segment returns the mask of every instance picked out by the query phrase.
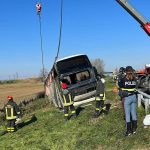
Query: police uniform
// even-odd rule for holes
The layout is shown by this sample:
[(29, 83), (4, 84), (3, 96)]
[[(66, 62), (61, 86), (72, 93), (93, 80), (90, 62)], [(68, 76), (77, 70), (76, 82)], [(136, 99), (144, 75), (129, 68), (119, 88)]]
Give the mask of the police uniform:
[(70, 91), (67, 89), (67, 85), (64, 81), (61, 85), (62, 89), (63, 102), (64, 108), (64, 119), (67, 120), (69, 119), (69, 108), (71, 111), (71, 113), (73, 117), (76, 117), (76, 113), (75, 108), (73, 104), (74, 102), (73, 103), (73, 98)]
[[(119, 75), (118, 73), (116, 85), (120, 92), (120, 82), (122, 82), (122, 80), (125, 76), (125, 68), (123, 67), (122, 66), (119, 70)], [(120, 99), (122, 103), (123, 111), (124, 109), (124, 98), (122, 97), (120, 97)], [(122, 117), (125, 118), (125, 117), (126, 116)]]
[(4, 106), (3, 110), (4, 110), (7, 122), (7, 132), (14, 132), (15, 130), (15, 122), (17, 118), (18, 115), (20, 115), (20, 113), (18, 105), (14, 102), (12, 97), (8, 96), (8, 100), (9, 100), (7, 104)]
[[(124, 98), (124, 107), (125, 111), (126, 125), (127, 129), (126, 136), (129, 136), (132, 132), (135, 133), (137, 126), (137, 121), (136, 106), (137, 102), (136, 91), (135, 92), (136, 86), (136, 78), (131, 79), (127, 79), (126, 75), (124, 78), (123, 77), (119, 83), (119, 85), (120, 89), (119, 94), (121, 98)], [(126, 71), (132, 71), (133, 73), (133, 68), (131, 66), (127, 66), (126, 69)], [(131, 119), (132, 116), (132, 120)], [(132, 123), (130, 122), (132, 121)]]

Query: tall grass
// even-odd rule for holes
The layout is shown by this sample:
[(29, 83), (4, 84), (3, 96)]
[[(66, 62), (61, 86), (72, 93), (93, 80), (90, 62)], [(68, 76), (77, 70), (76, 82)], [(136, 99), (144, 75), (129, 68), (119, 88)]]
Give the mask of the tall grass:
[[(78, 113), (79, 114), (77, 118), (72, 118), (67, 122), (64, 121), (63, 116), (63, 111), (53, 107), (49, 105), (47, 99), (40, 99), (32, 103), (26, 107), (24, 119), (24, 126), (16, 132), (12, 134), (6, 134), (0, 137), (0, 150), (10, 150), (14, 149), (19, 150), (104, 150), (128, 150), (132, 149), (134, 150), (139, 149), (143, 149), (148, 150), (150, 147), (150, 129), (144, 129), (142, 121), (144, 120), (145, 112), (143, 108), (138, 108), (138, 125), (137, 134), (127, 137), (124, 136), (125, 126), (125, 122), (123, 118), (123, 111), (120, 104), (120, 101), (117, 101), (118, 97), (111, 92), (107, 92), (106, 94), (112, 105), (112, 109), (111, 109), (109, 114), (107, 115), (102, 114), (99, 118), (95, 119), (92, 118), (93, 114), (95, 110), (95, 103), (93, 103), (87, 107), (83, 107), (76, 108)], [(115, 103), (118, 103), (117, 107), (113, 107)], [(32, 114), (36, 115), (32, 121)]]
[[(43, 149), (43, 150), (47, 149), (52, 150), (92, 150), (98, 149), (115, 150), (120, 150), (136, 149), (140, 148), (147, 149), (150, 147), (150, 130), (143, 128), (142, 121), (144, 117), (144, 108), (138, 109), (138, 127), (137, 134), (130, 137), (124, 137), (125, 126), (125, 122), (123, 119), (123, 112), (121, 107), (113, 108), (108, 115), (102, 115), (97, 119), (93, 119), (92, 116), (94, 112), (95, 108), (95, 104), (94, 103), (90, 106), (78, 109), (79, 115), (76, 119), (72, 118), (67, 122), (64, 121), (63, 116), (63, 112), (47, 104), (47, 100), (42, 99), (37, 102), (37, 104), (33, 102), (33, 106), (28, 106), (29, 110), (35, 109), (31, 112), (26, 112), (30, 115), (34, 113), (36, 117), (36, 121), (30, 121), (30, 123), (26, 123), (26, 125), (13, 134), (7, 134), (0, 137), (0, 149), (11, 149), (26, 150), (30, 149), (37, 150)], [(28, 122), (31, 118), (28, 116), (26, 116), (25, 122)]]

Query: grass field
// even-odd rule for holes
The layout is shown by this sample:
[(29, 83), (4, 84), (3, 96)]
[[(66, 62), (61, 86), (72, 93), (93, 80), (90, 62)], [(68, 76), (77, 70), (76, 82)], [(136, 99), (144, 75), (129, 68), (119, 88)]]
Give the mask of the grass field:
[[(124, 137), (125, 127), (125, 122), (123, 118), (123, 111), (119, 97), (110, 91), (109, 90), (106, 94), (107, 99), (111, 102), (111, 109), (109, 115), (101, 115), (98, 119), (93, 119), (92, 116), (95, 110), (95, 102), (91, 103), (91, 105), (75, 108), (77, 109), (78, 117), (76, 118), (72, 118), (67, 122), (64, 121), (63, 116), (63, 111), (58, 109), (54, 107), (49, 104), (48, 99), (38, 99), (26, 106), (23, 118), (24, 123), (20, 129), (16, 132), (12, 134), (8, 133), (4, 135), (0, 136), (0, 149), (3, 150), (150, 150), (150, 129), (143, 129), (143, 121), (145, 114), (144, 107), (138, 108), (138, 126), (137, 133), (129, 137)], [(113, 87), (113, 83), (108, 83), (110, 84), (106, 84), (107, 88)], [(1, 124), (0, 131), (4, 130), (4, 128)]]
[(39, 92), (43, 91), (44, 90), (43, 83), (40, 81), (36, 79), (26, 79), (22, 80), (18, 80), (15, 82), (14, 83), (0, 84), (0, 107), (6, 102), (6, 98), (8, 95), (12, 95), (14, 98), (16, 102), (18, 102), (24, 99), (29, 98), (34, 96)]
[[(144, 109), (142, 108), (138, 109), (138, 125), (137, 134), (133, 135), (130, 137), (125, 137), (124, 134), (125, 128), (125, 124), (123, 118), (123, 112), (119, 101), (117, 107), (112, 106), (111, 112), (107, 115), (103, 115), (97, 119), (91, 119), (94, 112), (95, 106), (93, 102), (92, 105), (85, 107), (77, 107), (78, 116), (76, 119), (72, 118), (67, 122), (64, 121), (63, 116), (63, 112), (49, 105), (47, 99), (40, 99), (33, 103), (34, 104), (29, 105), (27, 109), (33, 111), (25, 115), (23, 119), (25, 123), (23, 127), (16, 132), (12, 134), (6, 134), (0, 137), (0, 149), (3, 150), (9, 149), (12, 150), (69, 150), (150, 150), (150, 129), (144, 129), (143, 126), (142, 121), (144, 117)], [(107, 96), (112, 99), (113, 95), (110, 91)], [(35, 117), (31, 118), (34, 113)], [(114, 103), (113, 98), (111, 103)]]

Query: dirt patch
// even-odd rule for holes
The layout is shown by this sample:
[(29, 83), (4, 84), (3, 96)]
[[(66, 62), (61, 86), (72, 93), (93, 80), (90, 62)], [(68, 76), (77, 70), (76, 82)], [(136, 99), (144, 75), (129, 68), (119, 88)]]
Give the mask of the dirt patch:
[(44, 91), (44, 84), (41, 82), (37, 80), (33, 79), (27, 79), (25, 80), (20, 80), (19, 82), (11, 84), (0, 84), (0, 107), (2, 107), (7, 101), (6, 102), (6, 98), (8, 95), (12, 95), (17, 103), (18, 103), (24, 99), (30, 98), (36, 96), (37, 93)]

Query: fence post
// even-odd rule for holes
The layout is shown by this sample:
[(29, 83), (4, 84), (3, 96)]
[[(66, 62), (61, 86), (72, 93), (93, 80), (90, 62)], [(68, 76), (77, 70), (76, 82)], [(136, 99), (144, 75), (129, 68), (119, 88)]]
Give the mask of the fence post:
[(142, 95), (140, 94), (136, 95), (138, 96), (138, 107), (142, 106), (141, 105), (141, 101)]
[(145, 113), (148, 114), (149, 103), (149, 99), (145, 98)]

